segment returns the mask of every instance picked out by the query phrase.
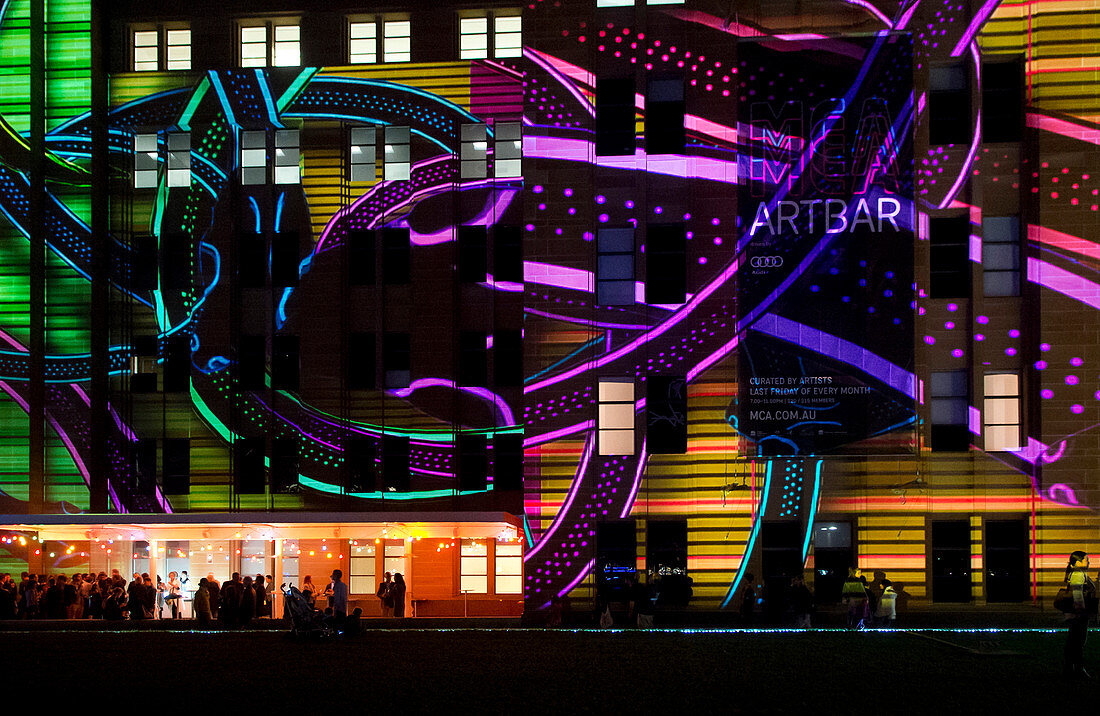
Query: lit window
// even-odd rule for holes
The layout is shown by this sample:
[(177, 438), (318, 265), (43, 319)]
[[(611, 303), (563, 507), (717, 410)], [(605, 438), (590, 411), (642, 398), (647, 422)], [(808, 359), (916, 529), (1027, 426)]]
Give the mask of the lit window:
[(460, 160), (460, 177), (466, 179), (479, 179), (487, 177), (487, 126), (482, 123), (474, 124), (461, 124)]
[(616, 7), (632, 7), (634, 4), (634, 0), (597, 0), (596, 4), (597, 8)]
[(383, 31), (383, 61), (388, 63), (393, 62), (409, 62), (411, 58), (411, 22), (407, 20), (385, 20)]
[(986, 452), (1014, 450), (1020, 448), (1020, 419), (1019, 376), (1015, 373), (987, 373), (984, 377), (984, 404), (983, 415), (985, 446)]
[(487, 550), (485, 541), (461, 540), (460, 591), (464, 593), (475, 593), (482, 594), (487, 592), (488, 586), (487, 573), (488, 569)]
[(134, 189), (156, 188), (158, 184), (158, 137), (156, 133), (134, 135)]
[(403, 542), (384, 545), (384, 572), (389, 572), (392, 574), (400, 573), (403, 575), (407, 571), (405, 566), (406, 556), (405, 543)]
[(167, 70), (191, 70), (191, 31), (187, 29), (170, 29), (166, 31), (167, 49)]
[(494, 19), (494, 56), (497, 58), (518, 57), (522, 55), (522, 24), (521, 15), (497, 15)]
[(275, 184), (297, 184), (301, 181), (299, 131), (295, 130), (277, 130), (275, 134), (276, 145), (275, 164)]
[(385, 137), (384, 154), (384, 179), (388, 181), (408, 181), (410, 174), (410, 127), (386, 126), (384, 133)]
[(604, 228), (597, 230), (596, 303), (601, 306), (612, 306), (635, 305), (634, 240), (633, 229), (629, 227)]
[(635, 451), (634, 446), (635, 407), (634, 402), (634, 383), (631, 378), (620, 379), (600, 379), (598, 390), (598, 454), (603, 455), (633, 455)]
[(488, 17), (465, 17), (460, 19), (459, 27), (460, 35), (460, 59), (483, 59), (488, 57)]
[(133, 71), (157, 71), (159, 67), (159, 33), (155, 30), (148, 31), (134, 31), (133, 36)]
[(350, 181), (372, 181), (376, 180), (376, 129), (372, 127), (357, 127), (350, 130)]
[(495, 593), (500, 594), (522, 594), (522, 587), (523, 564), (522, 557), (522, 545), (517, 542), (508, 543), (498, 542), (495, 548)]
[(267, 160), (266, 131), (259, 130), (257, 131), (241, 131), (240, 136), (240, 149), (241, 183), (245, 185), (254, 185), (265, 184), (267, 180)]
[(189, 132), (176, 132), (168, 134), (168, 187), (189, 187), (191, 183), (191, 157), (190, 136)]
[(349, 22), (349, 63), (356, 64), (374, 64), (377, 60), (377, 21), (369, 21)]
[(263, 67), (267, 65), (268, 44), (268, 31), (266, 25), (262, 26), (240, 27), (241, 55), (241, 67)]
[(289, 25), (275, 25), (274, 30), (274, 50), (273, 65), (279, 67), (296, 67), (301, 65), (300, 42), (300, 27), (296, 24)]
[(349, 589), (352, 594), (376, 594), (376, 568), (375, 570), (376, 552), (375, 545), (371, 543), (366, 545), (356, 545), (351, 547), (350, 564), (350, 580)]
[(522, 178), (522, 131), (520, 122), (497, 122), (494, 127), (494, 171), (496, 178)]

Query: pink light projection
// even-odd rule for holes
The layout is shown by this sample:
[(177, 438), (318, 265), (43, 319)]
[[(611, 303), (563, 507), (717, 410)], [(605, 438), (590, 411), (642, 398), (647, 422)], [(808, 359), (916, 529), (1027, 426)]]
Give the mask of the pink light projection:
[(1027, 257), (1027, 279), (1032, 282), (1076, 300), (1100, 311), (1100, 285), (1062, 268), (1038, 259)]

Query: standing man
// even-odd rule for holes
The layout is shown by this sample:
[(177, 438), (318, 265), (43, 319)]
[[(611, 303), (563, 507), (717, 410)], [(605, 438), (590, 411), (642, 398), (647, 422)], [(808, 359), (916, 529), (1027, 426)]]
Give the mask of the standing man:
[(346, 618), (348, 609), (348, 598), (349, 592), (347, 584), (342, 582), (342, 570), (336, 569), (331, 573), (332, 583), (332, 603), (333, 613), (337, 620), (341, 621)]
[(384, 581), (378, 586), (377, 595), (381, 602), (381, 611), (383, 617), (393, 617), (394, 603), (393, 595), (389, 592), (393, 586), (391, 581), (392, 577), (391, 572), (385, 572), (384, 577)]

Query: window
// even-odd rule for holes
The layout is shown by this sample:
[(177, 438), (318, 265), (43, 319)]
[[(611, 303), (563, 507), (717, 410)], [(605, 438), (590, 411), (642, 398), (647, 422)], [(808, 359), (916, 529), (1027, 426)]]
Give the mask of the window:
[(350, 230), (348, 236), (348, 280), (350, 286), (374, 286), (376, 274), (375, 257), (375, 232), (370, 230)]
[(814, 584), (815, 596), (819, 603), (834, 604), (841, 601), (843, 584), (850, 568), (857, 565), (852, 540), (852, 522), (818, 522), (813, 526), (814, 560)]
[(132, 444), (134, 489), (137, 494), (144, 496), (154, 496), (157, 484), (157, 440), (153, 438), (141, 438)]
[(488, 30), (489, 18), (483, 17), (464, 17), (459, 20), (459, 39), (460, 59), (482, 59), (488, 57)]
[(493, 438), (493, 490), (523, 490), (523, 475), (524, 465), (523, 440), (522, 434), (509, 433), (511, 434), (496, 434)]
[(262, 130), (251, 131), (245, 130), (240, 132), (240, 153), (241, 181), (242, 185), (261, 185), (267, 183), (267, 141), (266, 132)]
[(651, 225), (647, 227), (646, 250), (646, 276), (645, 301), (651, 304), (681, 304), (685, 301), (687, 276), (686, 241), (686, 229), (681, 223), (672, 225)]
[(494, 360), (494, 384), (498, 387), (520, 386), (523, 381), (523, 363), (522, 334), (520, 330), (510, 329), (496, 329), (494, 336), (493, 344)]
[(350, 181), (357, 182), (373, 182), (376, 178), (376, 129), (372, 127), (353, 127), (350, 132)]
[(300, 159), (300, 140), (299, 131), (295, 129), (289, 130), (275, 130), (275, 184), (299, 184), (301, 180)]
[(300, 27), (296, 24), (289, 24), (285, 25), (274, 25), (274, 52), (273, 65), (277, 67), (296, 67), (301, 65), (300, 44)]
[(157, 238), (153, 236), (139, 236), (132, 239), (131, 250), (132, 261), (130, 265), (129, 286), (131, 290), (140, 291), (149, 291), (157, 288), (159, 255), (158, 254)]
[(194, 275), (192, 271), (192, 243), (191, 238), (188, 234), (179, 232), (172, 232), (165, 230), (162, 234), (160, 250), (160, 272), (162, 289), (186, 290), (192, 288)]
[(952, 520), (950, 521), (936, 521), (931, 523), (931, 550), (932, 602), (968, 602), (971, 598), (971, 556), (972, 550), (969, 520)]
[(971, 141), (973, 129), (971, 118), (971, 102), (968, 70), (961, 61), (951, 65), (930, 68), (929, 130), (929, 141), (931, 145), (966, 144)]
[[(651, 520), (646, 522), (646, 569), (655, 576), (661, 578), (663, 584), (673, 585), (678, 583), (686, 585), (686, 581), (676, 579), (687, 575), (688, 532), (686, 519), (678, 520)], [(670, 601), (676, 598), (674, 594), (668, 594)]]
[(157, 391), (157, 336), (149, 335), (134, 337), (130, 369), (130, 392), (135, 393), (152, 393)]
[(266, 286), (268, 249), (265, 234), (243, 232), (237, 236), (236, 248), (237, 270), (237, 283), (242, 288), (262, 288)]
[(162, 350), (164, 351), (163, 378), (163, 391), (168, 392), (185, 392), (190, 389), (191, 343), (189, 337), (182, 332), (170, 335), (164, 342)]
[(271, 275), (273, 287), (295, 287), (299, 285), (300, 245), (299, 234), (295, 231), (281, 231), (273, 235), (271, 257)]
[(162, 457), (163, 469), (163, 488), (165, 493), (170, 495), (183, 494), (188, 494), (190, 487), (190, 440), (186, 438), (165, 438), (163, 442), (163, 453)]
[(191, 29), (168, 29), (166, 33), (167, 51), (167, 70), (191, 70)]
[(483, 226), (458, 226), (457, 265), (459, 281), (469, 283), (485, 282), (487, 275), (487, 228)]
[[(191, 70), (191, 30), (185, 27), (170, 28), (146, 26), (140, 29), (135, 29), (132, 33), (133, 44), (132, 67), (135, 72), (142, 72), (164, 70)], [(165, 51), (165, 62), (161, 63), (161, 48), (163, 44)]]
[(683, 79), (678, 78), (652, 79), (648, 83), (645, 110), (645, 132), (646, 150), (648, 154), (680, 154), (684, 152), (685, 142), (684, 117), (685, 112)]
[(393, 19), (384, 21), (383, 28), (383, 61), (387, 63), (398, 62), (409, 62), (411, 58), (411, 23), (408, 19), (401, 20)]
[(372, 390), (376, 388), (375, 372), (376, 350), (376, 338), (373, 332), (353, 332), (348, 335), (347, 374), (347, 387), (352, 390)]
[(288, 539), (282, 540), (282, 580), (286, 585), (298, 587), (300, 574), (300, 546), (298, 540)]
[(478, 434), (460, 433), (458, 437), (459, 468), (458, 472), (459, 482), (458, 486), (460, 490), (467, 491), (486, 490), (488, 467), (487, 438), (483, 435)]
[(291, 492), (297, 490), (299, 475), (299, 445), (296, 437), (275, 437), (272, 442), (271, 474), (272, 492), (281, 493)]
[[(520, 57), (522, 53), (522, 20), (517, 11), (464, 16), (459, 18), (459, 41), (460, 59), (484, 59), (492, 56), (496, 58)], [(490, 37), (490, 25), (493, 31)]]
[(987, 373), (984, 377), (984, 393), (983, 416), (985, 447), (986, 452), (1017, 450), (1020, 446), (1020, 404), (1019, 377), (1017, 373)]
[(240, 336), (238, 350), (238, 378), (240, 390), (263, 390), (265, 386), (265, 338), (261, 336), (249, 336)]
[(1022, 60), (984, 63), (982, 67), (982, 142), (1017, 142), (1022, 138), (1025, 99), (1024, 86), (1024, 69)]
[[(265, 67), (269, 65), (279, 67), (296, 67), (301, 65), (300, 42), (300, 29), (297, 22), (285, 22), (278, 23), (266, 23), (262, 25), (240, 26), (240, 54), (242, 67)], [(269, 31), (274, 37), (273, 47), (269, 48)], [(273, 50), (269, 58), (269, 49)]]
[(241, 60), (241, 67), (267, 67), (268, 41), (268, 30), (266, 25), (240, 28)]
[(157, 71), (159, 67), (159, 34), (156, 30), (133, 31), (133, 69), (138, 72), (147, 71)]
[(597, 155), (633, 155), (635, 151), (635, 111), (634, 82), (633, 78), (607, 78), (596, 80), (596, 140), (595, 149)]
[(461, 540), (460, 592), (482, 594), (488, 592), (488, 583), (487, 576), (488, 570), (487, 547), (485, 540)]
[(379, 460), (377, 443), (374, 439), (358, 438), (353, 438), (346, 443), (346, 459), (347, 463), (346, 492), (352, 493), (376, 491), (376, 486)]
[(410, 342), (408, 333), (392, 332), (384, 333), (383, 356), (384, 388), (391, 389), (408, 387), (411, 379), (410, 361)]
[(496, 226), (494, 230), (493, 263), (493, 273), (495, 280), (500, 281), (520, 282), (524, 281), (523, 272), (522, 249), (522, 233), (519, 226)]
[(931, 447), (933, 451), (966, 451), (969, 446), (968, 405), (968, 381), (966, 371), (946, 371), (931, 373)]
[(362, 545), (354, 545), (351, 549), (349, 571), (349, 591), (353, 594), (364, 594), (375, 595), (377, 587), (375, 576), (376, 549), (375, 544), (369, 544)]
[(634, 258), (634, 236), (632, 227), (602, 228), (597, 231), (596, 303), (601, 306), (612, 306), (635, 305)]
[(983, 224), (982, 257), (983, 279), (984, 296), (1020, 296), (1020, 249), (1019, 216), (1003, 216), (1001, 217), (984, 217)]
[(386, 126), (384, 132), (384, 179), (388, 181), (408, 181), (410, 174), (410, 127)]
[(263, 494), (265, 487), (264, 462), (264, 446), (265, 440), (261, 438), (238, 438), (233, 442), (234, 452), (234, 471), (236, 491), (240, 494)]
[(385, 284), (394, 285), (409, 284), (411, 276), (411, 249), (409, 228), (383, 228), (382, 233), (382, 277)]
[(633, 380), (629, 378), (613, 379), (600, 378), (598, 389), (598, 455), (634, 455), (634, 394), (635, 390)]
[(497, 542), (495, 546), (495, 594), (522, 594), (523, 565), (522, 554), (522, 544), (518, 542)]
[(987, 602), (1021, 602), (1028, 598), (1030, 579), (1029, 557), (1031, 542), (1027, 519), (985, 520), (984, 527), (985, 536), (984, 545), (985, 594)]
[(374, 64), (377, 60), (377, 23), (374, 19), (366, 21), (355, 21), (349, 22), (349, 64)]
[(687, 385), (685, 376), (650, 376), (647, 381), (646, 426), (647, 449), (652, 454), (685, 454), (687, 447)]
[(521, 124), (517, 122), (497, 122), (494, 127), (494, 173), (496, 178), (522, 178), (522, 133)]
[(457, 381), (459, 386), (471, 386), (484, 387), (487, 381), (487, 358), (486, 335), (483, 331), (472, 331), (462, 330), (459, 335), (459, 346), (457, 372)]
[(384, 572), (389, 572), (392, 574), (400, 573), (404, 575), (407, 570), (405, 566), (406, 556), (406, 549), (404, 541), (391, 543), (387, 542), (384, 546), (384, 561), (383, 566)]
[(487, 177), (487, 157), (488, 153), (487, 132), (487, 126), (481, 122), (474, 124), (462, 124), (460, 140), (460, 178), (469, 179), (478, 179)]
[(173, 132), (168, 134), (168, 187), (189, 187), (191, 183), (191, 157), (190, 132)]
[(965, 215), (957, 217), (935, 218), (930, 219), (930, 297), (935, 298), (967, 298), (970, 294), (970, 272), (969, 253), (970, 221)]
[(158, 135), (154, 133), (134, 134), (134, 189), (153, 188), (158, 187)]
[(518, 57), (522, 56), (522, 17), (518, 14), (503, 15), (498, 13), (494, 15), (494, 57), (499, 58)]
[(299, 356), (299, 337), (292, 335), (277, 335), (272, 338), (272, 351), (271, 384), (273, 389), (295, 391), (299, 386), (300, 363)]

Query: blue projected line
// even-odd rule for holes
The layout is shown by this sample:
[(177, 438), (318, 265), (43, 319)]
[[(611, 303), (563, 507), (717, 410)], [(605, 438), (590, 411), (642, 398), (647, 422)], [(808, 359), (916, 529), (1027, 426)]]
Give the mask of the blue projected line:
[(226, 114), (226, 120), (229, 125), (236, 125), (235, 117), (224, 88), (222, 85), (220, 78), (216, 71), (210, 70), (208, 75)]
[(281, 231), (280, 226), (282, 213), (286, 197), (285, 192), (280, 192), (276, 205), (274, 231), (277, 233)]
[(262, 233), (260, 209), (254, 196), (249, 196), (248, 199), (255, 216), (255, 233), (258, 234)]
[(532, 375), (524, 379), (524, 384), (535, 380), (544, 374), (553, 370), (582, 352), (595, 345), (604, 341), (603, 336), (592, 340), (586, 343), (563, 358), (539, 372)]
[(381, 80), (366, 80), (364, 79), (327, 76), (315, 79), (314, 84), (321, 85), (329, 82), (358, 85), (375, 86), (388, 88), (400, 93), (410, 93), (420, 95), (433, 103), (445, 106), (474, 121), (478, 121), (477, 117), (462, 107), (438, 95), (414, 87)]
[(809, 514), (806, 529), (802, 554), (802, 561), (804, 566), (806, 561), (810, 542), (813, 531), (814, 520), (817, 510), (820, 487), (823, 460), (819, 459), (815, 468), (815, 478)]
[(762, 523), (770, 490), (770, 486), (772, 471), (772, 463), (770, 459), (767, 464), (765, 482), (763, 494), (757, 515), (752, 528), (750, 534), (743, 557), (739, 565), (737, 574), (734, 581), (731, 585), (730, 589), (720, 607), (726, 608), (736, 593), (745, 573), (747, 564), (752, 551)]
[[(305, 118), (342, 119), (350, 121), (361, 122), (386, 126), (391, 126), (391, 123), (386, 122), (357, 115), (337, 113), (311, 112), (297, 111), (295, 112), (284, 112), (283, 117), (290, 118)], [(442, 142), (426, 134), (422, 131), (415, 128), (410, 128), (410, 132), (435, 144), (448, 153), (453, 153), (453, 149)]]
[(260, 90), (268, 115), (268, 117), (273, 126), (280, 128), (284, 126), (279, 119), (272, 95), (268, 86), (266, 74), (262, 69), (254, 69)]
[(792, 430), (795, 428), (805, 425), (831, 425), (840, 426), (842, 423), (835, 421), (802, 421), (788, 426), (788, 430)]

